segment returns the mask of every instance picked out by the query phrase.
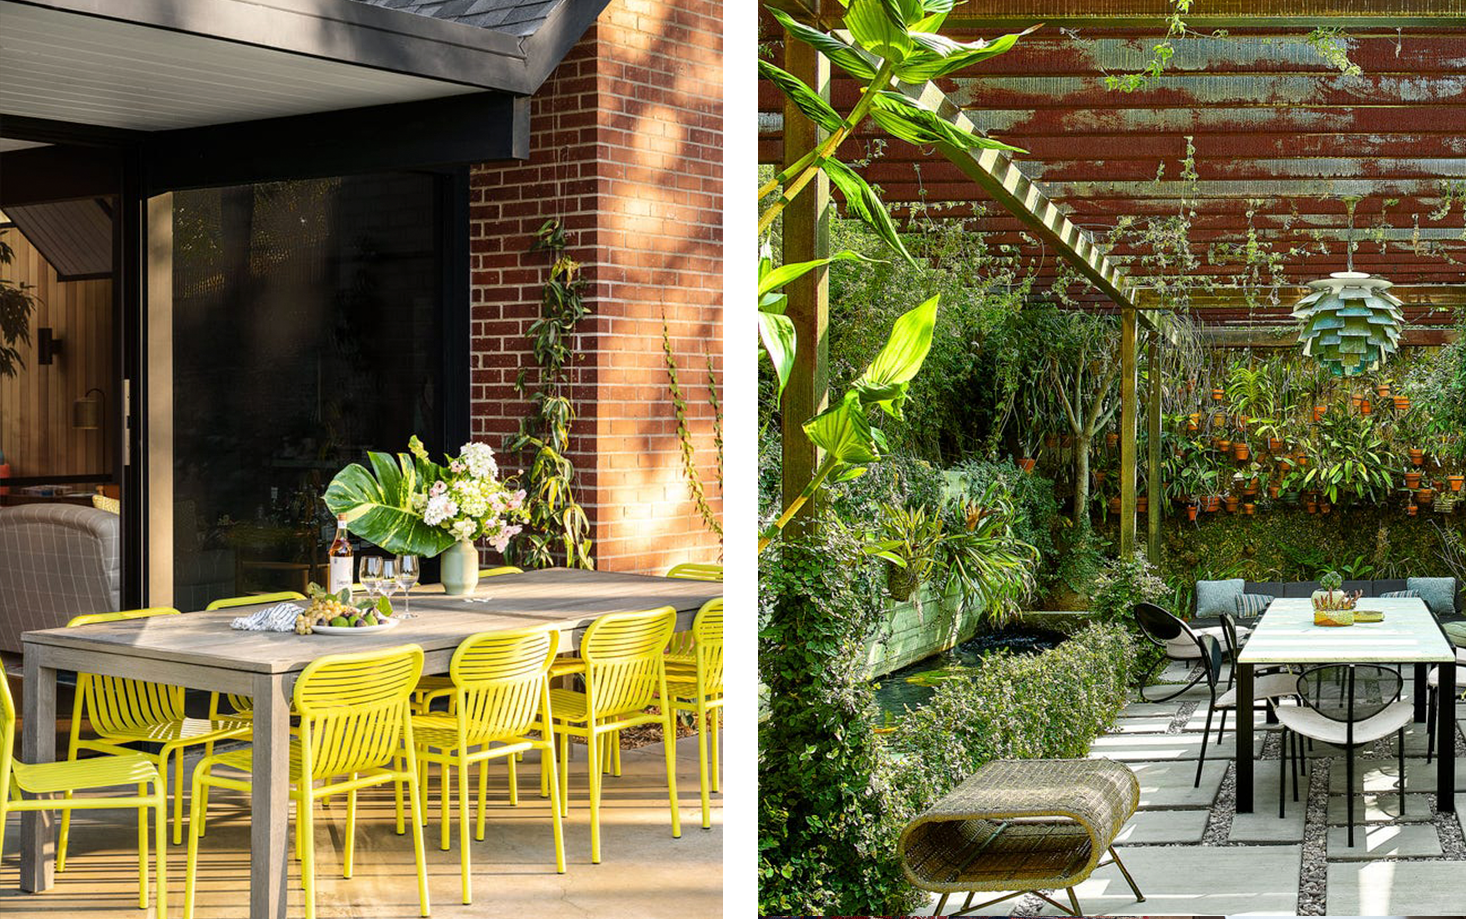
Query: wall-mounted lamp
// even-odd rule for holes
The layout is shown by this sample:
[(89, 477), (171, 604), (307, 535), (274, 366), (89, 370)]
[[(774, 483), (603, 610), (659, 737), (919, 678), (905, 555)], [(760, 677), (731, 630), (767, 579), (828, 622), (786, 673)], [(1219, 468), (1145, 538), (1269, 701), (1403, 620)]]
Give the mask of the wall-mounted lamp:
[(42, 365), (48, 365), (52, 364), (56, 355), (62, 352), (62, 340), (54, 335), (54, 330), (50, 327), (40, 327), (37, 331), (37, 364)]

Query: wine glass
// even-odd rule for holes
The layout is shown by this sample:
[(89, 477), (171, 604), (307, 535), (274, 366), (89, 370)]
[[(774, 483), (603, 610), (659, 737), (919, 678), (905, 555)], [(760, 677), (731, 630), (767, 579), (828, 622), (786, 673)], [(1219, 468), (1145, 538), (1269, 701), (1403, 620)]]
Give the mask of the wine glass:
[(383, 559), (379, 556), (364, 556), (361, 561), (360, 580), (367, 593), (369, 599), (373, 598), (380, 590), (383, 576)]
[(420, 560), (418, 556), (412, 555), (399, 555), (397, 559), (397, 574), (396, 583), (404, 592), (404, 598), (405, 608), (401, 618), (405, 619), (416, 618), (410, 611), (410, 589), (417, 584), (420, 576)]
[(379, 592), (387, 598), (390, 607), (391, 596), (398, 587), (398, 570), (396, 558), (381, 558), (381, 580), (379, 584)]

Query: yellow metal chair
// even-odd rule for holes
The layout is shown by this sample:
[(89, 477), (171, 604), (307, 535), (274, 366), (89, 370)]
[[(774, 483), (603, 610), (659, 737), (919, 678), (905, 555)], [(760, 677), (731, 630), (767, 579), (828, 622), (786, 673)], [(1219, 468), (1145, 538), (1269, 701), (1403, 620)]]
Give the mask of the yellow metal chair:
[[(136, 753), (100, 756), (74, 762), (27, 764), (13, 759), (17, 713), (5, 675), (0, 672), (0, 849), (3, 849), (3, 830), (8, 812), (62, 810), (67, 817), (72, 809), (113, 809), (136, 806), (138, 815), (139, 909), (148, 908), (148, 856), (149, 844), (148, 809), (154, 811), (158, 853), (157, 876), (158, 917), (162, 919), (167, 908), (166, 871), (167, 796), (165, 782), (157, 767), (144, 755)], [(136, 784), (137, 796), (72, 798), (73, 792)], [(23, 799), (22, 793), (49, 795), (65, 791), (66, 798)]]
[[(226, 598), (213, 601), (206, 607), (206, 611), (217, 611), (252, 605), (279, 603), (306, 599), (304, 595), (294, 591), (283, 591), (274, 593)], [(227, 694), (228, 700), (233, 709), (231, 717), (239, 719), (252, 719), (253, 698), (235, 694)], [(222, 717), (218, 711), (219, 693), (211, 693), (210, 718)]]
[[(313, 809), (317, 799), (345, 792), (349, 797), (343, 857), (343, 877), (350, 878), (353, 870), (357, 790), (384, 783), (406, 783), (409, 791), (421, 916), (429, 915), (425, 854), (420, 818), (421, 800), (409, 701), (423, 664), (423, 650), (415, 644), (378, 651), (324, 656), (307, 665), (296, 683), (292, 700), (301, 722), (290, 747), (291, 798), (296, 804), (296, 846), (300, 858), (307, 919), (315, 919)], [(205, 827), (205, 788), (215, 786), (249, 793), (252, 780), (215, 774), (216, 765), (250, 773), (253, 751), (246, 749), (203, 758), (195, 769), (185, 891), (185, 919), (191, 919), (194, 907), (198, 841)]]
[[(723, 567), (717, 564), (703, 563), (682, 563), (671, 567), (665, 576), (671, 578), (721, 582), (723, 578)], [(681, 664), (690, 669), (694, 666), (693, 653), (693, 636), (691, 632), (678, 632), (673, 635), (668, 648), (668, 665)]]
[[(450, 773), (456, 768), (459, 806), (459, 838), (464, 904), (472, 903), (468, 826), (470, 815), (468, 769), (473, 763), (480, 763), (476, 840), (484, 840), (486, 799), (486, 760), (504, 757), (510, 765), (512, 803), (518, 803), (513, 784), (513, 757), (531, 749), (538, 749), (549, 773), (554, 774), (553, 727), (544, 714), (551, 712), (547, 672), (559, 645), (559, 633), (542, 629), (484, 633), (467, 638), (456, 650), (449, 669), (454, 692), (451, 713), (414, 714), (412, 721), (423, 790), (427, 789), (426, 774), (429, 764), (437, 763), (441, 770), (442, 821), (440, 846), (448, 851), (451, 802)], [(566, 871), (558, 785), (550, 788), (557, 872)], [(540, 738), (528, 736), (535, 726), (542, 731)]]
[[(719, 724), (723, 699), (723, 602), (721, 597), (706, 602), (695, 618), (692, 630), (694, 667), (691, 673), (669, 664), (667, 681), (670, 705), (673, 710), (695, 713), (698, 739), (699, 770), (703, 828), (711, 828), (709, 791), (719, 792)], [(710, 734), (712, 750), (711, 775), (708, 752), (708, 738)]]
[[(421, 678), (414, 692), (414, 704), (417, 711), (424, 713), (428, 712), (432, 703), (439, 698), (451, 698), (454, 693), (454, 686), (451, 678), (440, 675), (429, 675)], [(523, 569), (513, 566), (499, 566), (480, 570), (479, 577), (484, 578), (524, 573)]]
[[(186, 717), (183, 687), (132, 679), (78, 673), (71, 727), (68, 761), (76, 761), (82, 749), (111, 754), (139, 753), (155, 763), (166, 781), (169, 757), (176, 757), (173, 792), (173, 844), (182, 844), (183, 755), (188, 746), (206, 745), (211, 750), (213, 742), (247, 736), (250, 728), (249, 722), (228, 718), (195, 719)], [(179, 613), (174, 608), (149, 608), (136, 610), (82, 615), (69, 620), (68, 628)], [(62, 818), (57, 857), (58, 870), (64, 869), (71, 817), (68, 811)], [(137, 751), (126, 745), (141, 743), (160, 746), (158, 752)], [(82, 721), (89, 722), (96, 737), (81, 738)]]
[[(592, 851), (592, 863), (600, 863), (599, 823), (603, 740), (624, 729), (641, 724), (660, 723), (663, 729), (673, 838), (681, 837), (676, 788), (674, 715), (667, 705), (657, 715), (644, 711), (656, 698), (669, 699), (663, 654), (675, 624), (676, 610), (670, 606), (642, 612), (609, 614), (596, 619), (585, 631), (580, 650), (585, 692), (553, 688), (550, 692), (554, 730), (560, 737), (560, 794), (562, 811), (568, 811), (568, 779), (569, 739), (572, 735), (587, 739)], [(542, 792), (550, 774), (542, 769)]]

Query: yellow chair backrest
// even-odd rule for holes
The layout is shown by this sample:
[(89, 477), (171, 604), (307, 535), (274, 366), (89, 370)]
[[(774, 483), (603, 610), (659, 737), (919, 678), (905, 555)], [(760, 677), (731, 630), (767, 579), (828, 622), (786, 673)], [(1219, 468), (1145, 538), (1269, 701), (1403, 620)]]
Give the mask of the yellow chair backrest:
[(719, 597), (706, 602), (695, 618), (692, 631), (694, 636), (694, 649), (697, 656), (697, 663), (706, 693), (722, 693), (723, 656), (723, 599)]
[(638, 710), (649, 705), (663, 678), (663, 653), (675, 627), (676, 610), (668, 606), (641, 612), (608, 614), (597, 619), (587, 628), (581, 643), (581, 655), (586, 663), (587, 705), (592, 713)]
[(723, 567), (717, 564), (699, 563), (683, 563), (674, 566), (667, 572), (666, 577), (674, 578), (713, 581), (723, 581)]
[(206, 611), (213, 611), (260, 604), (270, 604), (288, 601), (305, 599), (304, 595), (294, 591), (283, 591), (274, 593), (218, 599), (212, 602), (206, 607)]
[(480, 578), (490, 577), (514, 574), (522, 574), (524, 569), (514, 566), (500, 566), (498, 567), (480, 569), (479, 574)]
[(15, 738), (15, 731), (17, 714), (13, 698), (9, 688), (8, 676), (0, 669), (0, 801), (5, 798), (10, 787), (10, 778)]
[(294, 703), (301, 717), (301, 737), (305, 762), (312, 778), (325, 778), (387, 765), (401, 750), (410, 728), (408, 721), (411, 696), (421, 674), (425, 654), (419, 645), (407, 645), (378, 651), (324, 656), (305, 667), (294, 689)]
[[(182, 687), (134, 679), (82, 673), (78, 675), (77, 691), (83, 699), (86, 715), (97, 732), (102, 735), (137, 729), (184, 717), (184, 691)], [(157, 607), (124, 611), (79, 615), (68, 621), (68, 627), (73, 627), (166, 615), (178, 615), (179, 611), (173, 608)]]
[(545, 629), (527, 629), (508, 632), (483, 633), (469, 637), (456, 650), (450, 665), (450, 674), (458, 693), (456, 708), (461, 726), (472, 744), (483, 743), (493, 739), (521, 737), (539, 720), (541, 701), (547, 686), (547, 674), (559, 647), (559, 633)]

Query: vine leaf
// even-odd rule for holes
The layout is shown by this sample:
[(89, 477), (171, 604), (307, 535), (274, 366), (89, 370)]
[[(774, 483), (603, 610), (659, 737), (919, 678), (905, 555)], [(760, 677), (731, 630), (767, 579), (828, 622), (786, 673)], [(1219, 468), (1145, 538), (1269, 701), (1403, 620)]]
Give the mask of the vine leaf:
[(412, 484), (415, 480), (416, 468), (412, 458), (403, 453), (396, 462), (390, 454), (370, 452), (368, 456), (373, 472), (356, 463), (348, 465), (332, 479), (325, 494), (325, 502), (333, 514), (345, 514), (352, 532), (389, 552), (431, 557), (439, 554), (454, 544), (455, 540), (446, 530), (427, 525), (411, 505)]

